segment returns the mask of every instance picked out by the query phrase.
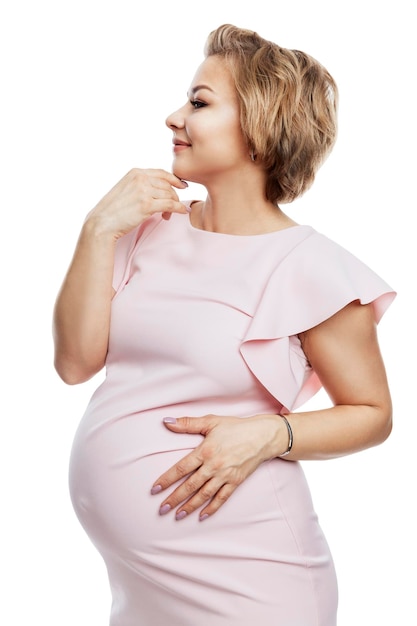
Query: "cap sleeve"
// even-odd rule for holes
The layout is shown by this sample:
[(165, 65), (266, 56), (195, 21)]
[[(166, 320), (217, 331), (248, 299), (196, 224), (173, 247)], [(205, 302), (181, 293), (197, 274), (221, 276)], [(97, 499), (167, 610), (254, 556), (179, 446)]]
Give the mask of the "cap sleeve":
[(321, 387), (320, 380), (308, 364), (297, 337), (298, 334), (321, 323), (352, 302), (358, 300), (363, 304), (372, 303), (376, 322), (378, 322), (396, 295), (392, 288), (367, 266), (344, 248), (314, 230), (311, 235), (298, 244), (276, 267), (267, 284), (240, 348), (243, 358), (254, 375), (279, 402), (289, 411), (296, 409), (312, 397)]
[(157, 225), (162, 219), (160, 215), (149, 218), (142, 224), (117, 240), (115, 250), (113, 277), (112, 285), (117, 295), (128, 281), (130, 277), (131, 264), (139, 244)]

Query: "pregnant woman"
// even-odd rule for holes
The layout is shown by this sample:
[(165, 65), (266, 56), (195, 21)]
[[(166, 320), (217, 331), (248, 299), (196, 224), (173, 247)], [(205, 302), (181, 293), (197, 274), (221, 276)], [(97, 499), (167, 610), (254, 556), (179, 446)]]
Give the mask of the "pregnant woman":
[[(336, 138), (337, 86), (325, 68), (305, 53), (282, 48), (250, 31), (225, 24), (208, 35), (204, 58), (189, 86), (186, 103), (166, 119), (173, 138), (173, 171), (133, 169), (87, 215), (68, 271), (56, 302), (54, 317), (55, 367), (67, 384), (83, 383), (105, 367), (107, 376), (92, 397), (76, 433), (70, 461), (70, 491), (78, 518), (106, 562), (112, 594), (111, 626), (336, 626), (337, 584), (331, 554), (317, 519), (299, 460), (336, 458), (382, 443), (391, 431), (391, 400), (375, 326), (396, 294), (380, 277), (350, 253), (308, 225), (299, 225), (280, 208), (307, 191)], [(303, 412), (300, 408), (322, 385), (331, 399), (332, 407)], [(186, 188), (188, 180), (205, 186), (206, 199), (181, 202), (177, 192)]]

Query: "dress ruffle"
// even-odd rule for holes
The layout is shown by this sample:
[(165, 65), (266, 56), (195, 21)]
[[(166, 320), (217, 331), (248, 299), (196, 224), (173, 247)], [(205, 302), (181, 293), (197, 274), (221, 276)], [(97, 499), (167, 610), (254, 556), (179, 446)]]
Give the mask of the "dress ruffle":
[(277, 266), (268, 282), (240, 348), (241, 354), (251, 371), (266, 389), (283, 405), (283, 409), (290, 411), (297, 409), (314, 395), (322, 386), (318, 377), (309, 365), (301, 348), (297, 335), (321, 323), (352, 302), (357, 300), (364, 304), (372, 303), (377, 324), (396, 295), (392, 288), (360, 260), (339, 245), (312, 229), (311, 235), (301, 241)]

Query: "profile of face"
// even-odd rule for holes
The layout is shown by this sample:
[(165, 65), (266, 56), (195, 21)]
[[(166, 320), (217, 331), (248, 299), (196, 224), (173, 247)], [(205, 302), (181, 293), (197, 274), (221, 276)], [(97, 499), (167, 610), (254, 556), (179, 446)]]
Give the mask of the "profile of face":
[(167, 117), (166, 124), (173, 131), (174, 155), (172, 172), (182, 179), (202, 184), (207, 186), (215, 180), (225, 179), (238, 174), (250, 159), (248, 146), (241, 129), (237, 94), (230, 71), (222, 58), (217, 56), (209, 56), (198, 68), (188, 92), (188, 101), (179, 109)]

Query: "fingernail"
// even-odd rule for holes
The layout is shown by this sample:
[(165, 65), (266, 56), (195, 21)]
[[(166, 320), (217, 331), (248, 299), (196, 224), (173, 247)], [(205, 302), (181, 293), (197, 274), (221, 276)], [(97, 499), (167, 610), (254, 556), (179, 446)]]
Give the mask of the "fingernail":
[(164, 419), (163, 417), (163, 422), (167, 424), (175, 424), (177, 420), (175, 419), (177, 418), (169, 417), (165, 417)]
[(199, 520), (202, 521), (203, 521), (209, 517), (209, 515), (208, 514), (204, 514), (200, 516)]
[(153, 486), (151, 489), (151, 494), (154, 495), (158, 493), (162, 490), (162, 486), (158, 484), (158, 485)]
[(163, 515), (167, 513), (171, 510), (171, 506), (169, 504), (165, 504), (160, 507), (159, 512), (160, 515)]
[(177, 519), (175, 520), (180, 520), (186, 517), (187, 516), (187, 512), (185, 511), (181, 511), (177, 513), (175, 517)]
[(186, 211), (189, 213), (191, 213), (192, 209), (190, 206), (185, 206)]
[(187, 187), (188, 187), (188, 184), (185, 180), (181, 179), (181, 181), (183, 184), (184, 185)]

